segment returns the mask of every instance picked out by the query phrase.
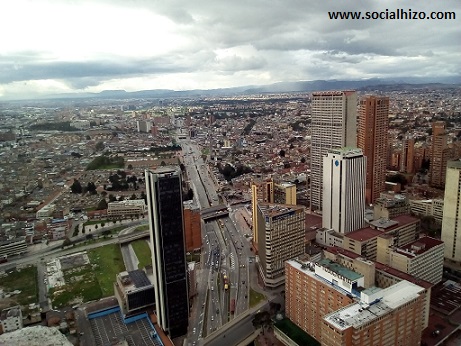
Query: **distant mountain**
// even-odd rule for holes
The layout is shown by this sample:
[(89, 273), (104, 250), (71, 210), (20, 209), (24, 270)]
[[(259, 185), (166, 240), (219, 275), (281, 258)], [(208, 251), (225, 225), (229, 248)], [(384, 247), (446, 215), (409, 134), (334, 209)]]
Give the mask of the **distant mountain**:
[(99, 93), (85, 93), (59, 94), (47, 98), (52, 99), (63, 99), (67, 98), (78, 99), (90, 98), (109, 99), (155, 99), (162, 98), (218, 96), (269, 93), (298, 92), (308, 92), (328, 90), (362, 90), (366, 91), (377, 90), (387, 91), (396, 90), (403, 90), (419, 88), (443, 88), (457, 86), (461, 86), (461, 76), (436, 79), (432, 78), (413, 77), (393, 79), (385, 79), (375, 78), (364, 80), (326, 80), (283, 82), (260, 86), (250, 86), (204, 90), (192, 90), (178, 91), (166, 89), (145, 90), (130, 92), (123, 90), (106, 90)]

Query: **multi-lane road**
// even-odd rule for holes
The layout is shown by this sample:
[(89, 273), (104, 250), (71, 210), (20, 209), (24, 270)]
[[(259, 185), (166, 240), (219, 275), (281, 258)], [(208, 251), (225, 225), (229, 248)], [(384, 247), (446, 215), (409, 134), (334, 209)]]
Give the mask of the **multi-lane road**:
[[(203, 339), (210, 335), (225, 334), (230, 321), (249, 310), (250, 269), (255, 270), (250, 264), (252, 254), (250, 250), (249, 241), (238, 225), (233, 215), (234, 211), (229, 207), (229, 216), (210, 221), (203, 224), (202, 231), (203, 241), (201, 267), (198, 272), (198, 294), (193, 304), (187, 345), (193, 345), (203, 343)], [(184, 140), (180, 142), (183, 149), (184, 160), (190, 183), (194, 191), (195, 200), (202, 209), (220, 204), (215, 185), (208, 167), (203, 162), (199, 148), (188, 140)], [(240, 328), (244, 335), (249, 334), (239, 321)], [(250, 332), (253, 327), (250, 322)]]

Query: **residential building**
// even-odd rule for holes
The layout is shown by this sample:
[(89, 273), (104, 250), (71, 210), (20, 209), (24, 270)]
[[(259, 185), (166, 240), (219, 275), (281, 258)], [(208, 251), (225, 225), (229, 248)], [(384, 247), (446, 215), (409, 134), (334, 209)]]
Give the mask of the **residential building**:
[(200, 209), (186, 202), (184, 204), (184, 224), (186, 247), (186, 251), (191, 252), (195, 250), (200, 249), (202, 245), (201, 222), (201, 218)]
[(285, 279), (284, 274), (285, 267), (284, 262), (290, 259), (296, 258), (304, 253), (305, 221), (305, 208), (302, 206), (296, 206), (266, 203), (258, 203), (258, 219), (259, 223), (257, 227), (258, 237), (260, 239), (258, 243), (258, 251), (259, 269), (266, 287), (277, 287), (283, 284)]
[(120, 307), (122, 313), (125, 317), (131, 314), (138, 312), (142, 309), (155, 306), (155, 294), (153, 285), (149, 280), (145, 272), (141, 270), (128, 271), (130, 272), (125, 271), (117, 274), (114, 284), (114, 293)]
[(429, 237), (422, 237), (413, 242), (401, 247), (396, 247), (393, 243), (394, 239), (391, 235), (386, 237), (378, 237), (377, 254), (377, 261), (381, 263), (409, 274), (415, 277), (434, 284), (441, 282), (443, 273), (444, 253), (444, 245), (442, 241)]
[(366, 158), (364, 157), (361, 149), (343, 148), (341, 149), (330, 149), (327, 155), (323, 159), (323, 203), (322, 226), (327, 229), (332, 229), (336, 232), (344, 235), (352, 231), (362, 228), (365, 223), (365, 190)]
[(146, 210), (146, 205), (144, 199), (140, 199), (136, 200), (126, 200), (110, 202), (108, 203), (107, 214), (108, 218), (121, 218), (138, 217), (145, 214)]
[(152, 255), (153, 274), (155, 294), (155, 299), (158, 323), (172, 339), (186, 334), (188, 329), (189, 303), (186, 256), (185, 258), (185, 243), (183, 211), (181, 171), (177, 168), (161, 167), (154, 171), (146, 170), (145, 174)]
[(400, 215), (409, 214), (410, 210), (409, 204), (407, 199), (404, 195), (396, 193), (390, 192), (386, 192), (380, 194), (379, 198), (375, 200), (373, 207), (373, 218), (376, 220), (381, 218), (386, 219), (392, 219)]
[(137, 131), (140, 132), (147, 133), (151, 132), (152, 124), (152, 122), (151, 121), (143, 120), (139, 120), (135, 123), (137, 123)]
[(311, 109), (312, 116), (311, 129), (311, 159), (310, 200), (311, 210), (317, 211), (321, 212), (323, 204), (323, 157), (327, 154), (329, 149), (348, 147), (356, 147), (357, 143), (356, 135), (357, 101), (357, 96), (355, 91), (329, 91), (325, 92), (315, 92), (312, 94)]
[(402, 154), (400, 158), (400, 167), (399, 167), (401, 172), (412, 174), (415, 173), (415, 139), (407, 136), (403, 139), (402, 144)]
[(1, 328), (4, 333), (15, 331), (23, 328), (23, 319), (21, 307), (18, 305), (2, 310), (0, 316), (0, 322)]
[(18, 255), (23, 254), (27, 252), (27, 246), (26, 241), (24, 236), (10, 240), (2, 241), (0, 241), (0, 256), (6, 255), (9, 256)]
[(441, 239), (445, 244), (445, 258), (457, 262), (461, 262), (461, 161), (449, 161), (447, 165), (443, 215)]
[(430, 175), (430, 184), (434, 187), (443, 188), (445, 184), (446, 167), (447, 159), (446, 155), (447, 143), (446, 123), (443, 121), (437, 121), (432, 124), (432, 143), (431, 152)]
[(366, 202), (371, 205), (379, 196), (381, 192), (384, 192), (387, 165), (388, 149), (389, 105), (389, 98), (377, 96), (366, 96), (359, 102), (358, 126), (357, 145), (362, 151), (367, 160), (366, 175)]

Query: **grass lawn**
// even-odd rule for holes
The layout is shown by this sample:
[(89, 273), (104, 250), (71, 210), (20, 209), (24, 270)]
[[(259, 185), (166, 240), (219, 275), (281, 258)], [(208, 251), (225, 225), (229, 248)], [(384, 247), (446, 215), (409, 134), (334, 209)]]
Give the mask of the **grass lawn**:
[(256, 305), (260, 302), (266, 299), (266, 296), (262, 294), (257, 292), (250, 288), (250, 300), (249, 305), (250, 303), (250, 308), (255, 306)]
[(148, 242), (145, 240), (141, 239), (131, 243), (131, 244), (139, 262), (138, 267), (138, 269), (142, 269), (146, 266), (148, 265), (152, 265), (151, 252)]
[[(4, 289), (5, 292), (11, 292), (15, 290), (21, 291), (21, 293), (17, 295), (12, 296), (10, 299), (20, 305), (26, 305), (38, 302), (37, 272), (37, 266), (28, 266), (28, 267), (12, 272), (8, 274), (4, 277), (0, 278), (0, 287)], [(14, 303), (10, 306), (17, 305)]]
[(120, 248), (117, 244), (111, 244), (105, 246), (89, 250), (88, 255), (93, 266), (93, 272), (95, 275), (100, 286), (103, 297), (111, 296), (114, 294), (113, 289), (113, 283), (118, 273), (126, 270), (123, 260)]

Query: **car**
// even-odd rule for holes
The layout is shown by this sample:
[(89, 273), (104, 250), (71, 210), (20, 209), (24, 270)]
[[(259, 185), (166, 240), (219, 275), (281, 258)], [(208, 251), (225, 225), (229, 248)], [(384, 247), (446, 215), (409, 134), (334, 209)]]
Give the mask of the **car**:
[(214, 321), (214, 316), (212, 316), (211, 319), (211, 321)]

